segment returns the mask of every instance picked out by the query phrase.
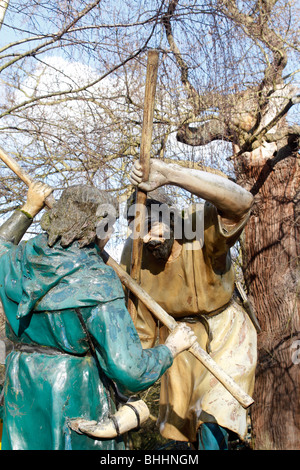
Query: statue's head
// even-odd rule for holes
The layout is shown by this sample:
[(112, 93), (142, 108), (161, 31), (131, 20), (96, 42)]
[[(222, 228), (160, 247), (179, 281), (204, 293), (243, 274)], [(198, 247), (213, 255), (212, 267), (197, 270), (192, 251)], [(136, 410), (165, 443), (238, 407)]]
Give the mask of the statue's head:
[(76, 185), (68, 188), (63, 191), (61, 197), (55, 204), (52, 209), (46, 212), (41, 219), (41, 227), (48, 233), (48, 245), (52, 246), (60, 239), (61, 246), (66, 247), (76, 240), (81, 248), (95, 242), (97, 238), (104, 243), (111, 233), (113, 224), (117, 215), (117, 205), (110, 195), (106, 192), (91, 186), (81, 185)]
[[(148, 193), (146, 203), (147, 213), (143, 241), (146, 248), (157, 259), (166, 262), (170, 256), (174, 242), (174, 228), (175, 212), (172, 201), (168, 195), (160, 188), (159, 189)], [(133, 194), (128, 201), (127, 219), (133, 230), (134, 226), (134, 218), (135, 210), (134, 203), (135, 199)]]

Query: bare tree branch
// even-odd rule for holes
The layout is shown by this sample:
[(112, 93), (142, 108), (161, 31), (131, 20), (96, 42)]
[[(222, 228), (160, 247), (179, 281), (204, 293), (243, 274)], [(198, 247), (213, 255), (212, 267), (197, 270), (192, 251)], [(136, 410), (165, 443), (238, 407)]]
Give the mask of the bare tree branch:
[(9, 0), (0, 0), (0, 30), (4, 21), (5, 15), (9, 4)]
[(46, 41), (42, 44), (39, 45), (31, 50), (19, 55), (7, 63), (0, 67), (0, 73), (5, 69), (13, 64), (18, 61), (28, 56), (34, 56), (42, 50), (46, 49), (46, 47), (54, 43), (60, 39), (81, 19), (96, 6), (102, 1), (100, 0), (95, 0), (95, 1), (86, 6), (82, 11), (78, 13), (78, 16), (74, 19), (60, 31), (53, 35), (51, 41)]

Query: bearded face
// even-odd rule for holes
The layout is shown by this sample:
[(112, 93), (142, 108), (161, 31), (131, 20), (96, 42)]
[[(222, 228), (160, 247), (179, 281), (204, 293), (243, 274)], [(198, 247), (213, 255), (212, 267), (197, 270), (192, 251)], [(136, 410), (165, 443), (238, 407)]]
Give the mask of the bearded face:
[(157, 259), (165, 262), (167, 261), (171, 253), (174, 241), (174, 232), (169, 226), (162, 222), (155, 222), (150, 225), (147, 235), (143, 239), (146, 249)]
[[(147, 199), (146, 204), (147, 214), (143, 232), (147, 234), (143, 238), (143, 242), (146, 249), (154, 258), (163, 262), (167, 262), (171, 254), (174, 242), (174, 228), (176, 216), (176, 212), (169, 199), (160, 194), (161, 201), (151, 198)], [(135, 220), (136, 208), (134, 204), (134, 199), (132, 196), (128, 202), (127, 218), (129, 227), (134, 235), (135, 232)]]

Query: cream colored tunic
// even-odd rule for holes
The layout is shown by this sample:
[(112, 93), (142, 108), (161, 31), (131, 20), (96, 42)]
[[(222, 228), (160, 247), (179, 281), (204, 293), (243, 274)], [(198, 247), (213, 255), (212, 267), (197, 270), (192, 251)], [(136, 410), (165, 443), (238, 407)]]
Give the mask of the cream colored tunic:
[[(234, 272), (231, 264), (230, 247), (236, 242), (247, 220), (248, 216), (238, 223), (225, 229), (215, 207), (207, 202), (204, 208), (204, 244), (202, 249), (197, 242), (182, 242), (182, 248), (178, 257), (172, 261), (165, 264), (155, 259), (148, 251), (144, 249), (141, 274), (141, 285), (169, 314), (179, 321), (184, 320), (193, 328), (203, 349), (209, 344), (211, 357), (251, 396), (253, 392), (256, 361), (256, 331), (246, 312), (232, 300), (234, 285)], [(182, 352), (174, 361), (173, 365), (162, 377), (160, 402), (159, 423), (161, 434), (166, 438), (192, 442), (196, 441), (197, 429), (202, 422), (213, 421), (237, 433), (243, 439), (247, 431), (246, 411), (195, 357), (188, 352)], [(139, 301), (136, 327), (144, 348), (152, 347), (157, 339), (157, 322), (143, 304)], [(129, 270), (132, 239), (128, 239), (125, 245), (121, 261), (122, 266)], [(166, 327), (160, 327), (159, 332), (160, 341), (164, 342), (168, 334)], [(210, 336), (209, 343), (207, 330)]]

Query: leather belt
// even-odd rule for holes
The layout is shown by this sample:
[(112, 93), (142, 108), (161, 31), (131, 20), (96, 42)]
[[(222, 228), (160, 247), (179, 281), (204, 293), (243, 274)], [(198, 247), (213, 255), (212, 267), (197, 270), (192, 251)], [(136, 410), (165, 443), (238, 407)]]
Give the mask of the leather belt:
[(218, 309), (215, 310), (204, 314), (199, 313), (199, 314), (183, 316), (181, 317), (173, 317), (175, 320), (180, 322), (195, 323), (202, 322), (202, 318), (207, 319), (217, 315), (227, 309), (232, 302), (233, 301), (231, 301), (226, 304)]
[(207, 353), (211, 353), (211, 349), (210, 344), (213, 338), (212, 337), (212, 333), (210, 328), (209, 325), (208, 319), (216, 315), (217, 315), (227, 309), (228, 307), (232, 302), (232, 299), (230, 302), (223, 306), (221, 308), (206, 314), (200, 314), (193, 316), (186, 316), (178, 318), (174, 318), (179, 322), (184, 322), (192, 324), (199, 323), (201, 323), (204, 327), (208, 336), (206, 345), (206, 349)]

